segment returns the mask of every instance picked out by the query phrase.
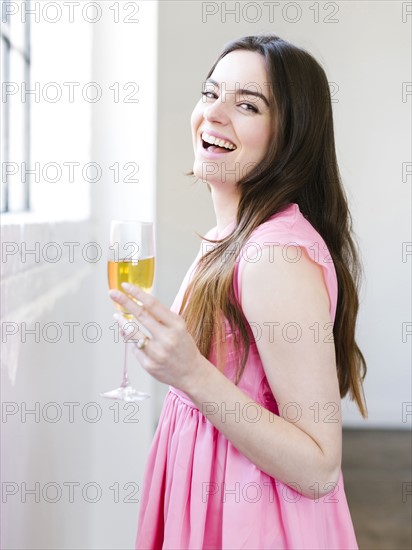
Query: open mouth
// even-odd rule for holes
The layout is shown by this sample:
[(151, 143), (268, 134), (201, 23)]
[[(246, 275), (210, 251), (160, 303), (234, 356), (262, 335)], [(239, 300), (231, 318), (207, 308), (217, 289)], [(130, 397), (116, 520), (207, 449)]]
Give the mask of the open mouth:
[(207, 150), (210, 152), (229, 153), (238, 148), (233, 144), (231, 142), (216, 138), (214, 136), (210, 136), (204, 132), (203, 132), (201, 137), (203, 149)]

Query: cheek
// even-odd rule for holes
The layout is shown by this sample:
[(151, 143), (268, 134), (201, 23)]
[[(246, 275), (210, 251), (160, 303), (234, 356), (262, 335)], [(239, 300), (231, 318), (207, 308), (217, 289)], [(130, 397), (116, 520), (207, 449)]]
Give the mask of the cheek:
[(202, 119), (202, 115), (201, 110), (199, 107), (199, 104), (197, 104), (194, 109), (191, 115), (191, 120), (190, 118), (192, 135), (193, 144), (195, 145), (196, 138), (196, 134), (200, 125)]
[(200, 102), (198, 102), (192, 112), (191, 117), (191, 124), (192, 130), (196, 130), (199, 125), (202, 118), (202, 111)]
[(248, 142), (252, 156), (260, 160), (266, 153), (268, 149), (270, 141), (270, 129), (268, 125), (263, 125), (256, 128), (251, 132), (249, 134)]

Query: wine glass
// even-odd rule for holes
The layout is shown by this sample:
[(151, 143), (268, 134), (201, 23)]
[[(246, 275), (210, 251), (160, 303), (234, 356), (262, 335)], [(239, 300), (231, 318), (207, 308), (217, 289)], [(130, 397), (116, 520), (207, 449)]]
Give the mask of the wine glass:
[[(140, 286), (145, 292), (150, 292), (153, 286), (154, 272), (154, 234), (152, 222), (129, 221), (112, 221), (110, 231), (110, 242), (108, 258), (108, 278), (109, 288), (123, 291), (121, 283), (126, 282)], [(129, 346), (134, 344), (126, 341), (124, 358), (123, 379), (119, 388), (99, 394), (103, 397), (131, 402), (143, 400), (151, 396), (147, 393), (138, 391), (131, 386), (128, 378), (127, 363)], [(116, 302), (116, 306), (126, 318), (132, 320), (133, 316), (122, 306)], [(139, 331), (143, 331), (139, 325)]]

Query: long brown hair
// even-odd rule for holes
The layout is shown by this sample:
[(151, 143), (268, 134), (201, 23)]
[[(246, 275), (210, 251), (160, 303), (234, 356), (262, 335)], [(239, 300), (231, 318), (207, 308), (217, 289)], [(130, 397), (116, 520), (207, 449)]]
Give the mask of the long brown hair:
[(209, 79), (220, 59), (236, 49), (257, 52), (263, 56), (270, 84), (273, 139), (270, 144), (264, 161), (256, 166), (236, 183), (240, 198), (237, 211), (236, 226), (232, 234), (220, 240), (211, 241), (216, 245), (202, 257), (184, 295), (180, 312), (201, 353), (208, 358), (214, 336), (217, 343), (217, 366), (221, 368), (222, 355), (220, 342), (225, 340), (225, 327), (221, 316), (229, 323), (237, 349), (241, 350), (234, 383), (238, 384), (245, 367), (249, 351), (251, 332), (250, 327), (234, 294), (233, 279), (236, 257), (231, 251), (240, 250), (254, 229), (293, 202), (297, 203), (301, 212), (324, 239), (335, 266), (338, 284), (337, 306), (333, 330), (337, 370), (341, 399), (348, 393), (356, 403), (363, 417), (367, 419), (367, 408), (362, 384), (367, 370), (365, 359), (355, 340), (355, 328), (359, 305), (358, 294), (362, 269), (352, 235), (352, 221), (339, 171), (335, 149), (332, 107), (328, 81), (324, 70), (309, 53), (270, 33), (243, 37), (227, 44), (207, 75)]

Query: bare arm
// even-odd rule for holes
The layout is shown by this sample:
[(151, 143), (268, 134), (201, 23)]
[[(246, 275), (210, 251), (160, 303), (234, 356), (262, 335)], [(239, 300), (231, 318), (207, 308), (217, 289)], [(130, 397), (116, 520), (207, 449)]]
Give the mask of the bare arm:
[[(275, 415), (252, 400), (203, 357), (204, 368), (197, 370), (201, 374), (196, 383), (184, 390), (216, 428), (221, 431), (234, 446), (261, 470), (284, 483), (298, 484), (299, 490), (305, 497), (316, 498), (316, 490), (321, 495), (331, 491), (339, 476), (341, 461), (341, 432), (340, 399), (333, 342), (327, 342), (325, 327), (330, 322), (328, 297), (320, 267), (308, 258), (303, 249), (301, 259), (294, 264), (283, 259), (281, 247), (277, 247), (269, 256), (269, 248), (264, 248), (260, 262), (246, 264), (242, 280), (242, 307), (248, 321), (260, 324), (262, 336), (256, 343), (268, 381), (279, 407), (279, 416)], [(274, 334), (270, 332), (268, 323), (276, 323)], [(319, 339), (315, 338), (315, 322), (319, 328)], [(300, 330), (301, 338), (293, 341)], [(291, 330), (283, 333), (285, 325)], [(238, 411), (237, 415), (228, 412)]]
[[(288, 485), (309, 498), (316, 498), (332, 491), (339, 477), (341, 460), (341, 433), (340, 400), (333, 341), (327, 340), (324, 328), (330, 326), (329, 301), (320, 266), (309, 259), (303, 249), (301, 259), (295, 263), (284, 260), (280, 246), (273, 250), (265, 246), (259, 262), (246, 264), (243, 274), (241, 305), (248, 321), (261, 327), (262, 337), (257, 340), (257, 347), (268, 382), (279, 407), (279, 417), (252, 400), (201, 355), (182, 318), (168, 309), (156, 298), (134, 285), (122, 285), (128, 294), (141, 301), (142, 307), (122, 292), (113, 290), (109, 293), (113, 300), (126, 307), (138, 322), (143, 324), (151, 334), (148, 345), (141, 349), (133, 347), (140, 364), (159, 381), (179, 388), (187, 394), (209, 420), (245, 456), (260, 469), (276, 479)], [(269, 331), (267, 322), (278, 328), (274, 335)], [(123, 333), (128, 322), (124, 317), (121, 321)], [(240, 411), (230, 415), (229, 411)]]

